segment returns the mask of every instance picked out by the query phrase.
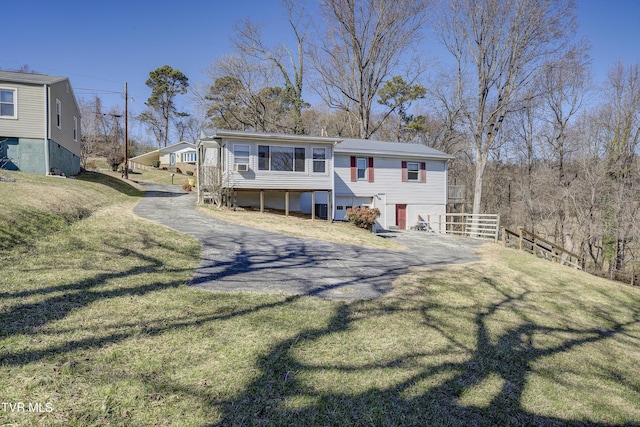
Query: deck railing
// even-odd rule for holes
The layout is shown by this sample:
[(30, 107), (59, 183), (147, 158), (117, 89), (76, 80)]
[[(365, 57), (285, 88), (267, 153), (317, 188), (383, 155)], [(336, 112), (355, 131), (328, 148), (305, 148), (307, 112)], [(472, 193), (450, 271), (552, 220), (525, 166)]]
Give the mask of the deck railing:
[(449, 213), (445, 214), (422, 214), (418, 215), (418, 222), (415, 229), (419, 230), (458, 235), (468, 237), (487, 239), (491, 239), (497, 242), (498, 240), (500, 224), (500, 216), (497, 214), (480, 214)]

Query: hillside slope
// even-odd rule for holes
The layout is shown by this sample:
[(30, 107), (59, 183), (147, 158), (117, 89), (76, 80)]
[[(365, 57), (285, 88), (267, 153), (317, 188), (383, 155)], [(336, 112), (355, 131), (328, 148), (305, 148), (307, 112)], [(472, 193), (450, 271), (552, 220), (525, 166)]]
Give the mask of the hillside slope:
[[(85, 182), (16, 174), (17, 183), (0, 183), (0, 196), (13, 202), (1, 204), (3, 233), (13, 237), (0, 254), (0, 400), (14, 405), (18, 402), (38, 404), (42, 411), (0, 410), (0, 419), (12, 425), (206, 425), (217, 426), (240, 425), (496, 425), (587, 426), (640, 425), (640, 290), (541, 260), (528, 254), (489, 243), (480, 248), (481, 262), (416, 270), (394, 281), (392, 292), (377, 300), (342, 302), (303, 296), (210, 292), (186, 286), (200, 260), (197, 241), (131, 214), (139, 193), (127, 184), (95, 175)], [(262, 268), (260, 258), (250, 268)]]

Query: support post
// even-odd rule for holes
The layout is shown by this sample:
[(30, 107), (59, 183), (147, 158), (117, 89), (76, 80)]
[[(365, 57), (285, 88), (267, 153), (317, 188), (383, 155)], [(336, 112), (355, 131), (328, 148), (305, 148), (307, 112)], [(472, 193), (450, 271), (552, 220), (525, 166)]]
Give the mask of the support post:
[(288, 189), (285, 193), (285, 216), (289, 217), (289, 192)]
[(263, 213), (264, 213), (264, 190), (260, 190), (260, 212)]
[(332, 192), (330, 189), (327, 194), (327, 220), (328, 222), (332, 222), (333, 211), (332, 210)]
[(315, 191), (312, 191), (311, 196), (311, 218), (313, 222), (315, 219)]

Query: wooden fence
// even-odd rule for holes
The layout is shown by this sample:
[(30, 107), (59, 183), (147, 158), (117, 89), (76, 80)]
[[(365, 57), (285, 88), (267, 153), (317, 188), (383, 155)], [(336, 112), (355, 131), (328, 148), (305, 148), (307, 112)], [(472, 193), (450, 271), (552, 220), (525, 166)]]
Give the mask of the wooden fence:
[(512, 231), (505, 228), (503, 230), (502, 239), (505, 246), (515, 247), (541, 257), (564, 265), (568, 265), (578, 269), (584, 270), (584, 259), (578, 255), (567, 250), (562, 247), (547, 240), (527, 230), (520, 228), (518, 233)]
[(436, 232), (446, 234), (451, 234), (476, 238), (491, 239), (497, 242), (498, 241), (500, 225), (500, 216), (496, 214), (480, 214), (476, 215), (461, 213), (449, 213), (447, 214), (422, 214), (418, 216), (418, 223), (415, 229), (418, 230)]

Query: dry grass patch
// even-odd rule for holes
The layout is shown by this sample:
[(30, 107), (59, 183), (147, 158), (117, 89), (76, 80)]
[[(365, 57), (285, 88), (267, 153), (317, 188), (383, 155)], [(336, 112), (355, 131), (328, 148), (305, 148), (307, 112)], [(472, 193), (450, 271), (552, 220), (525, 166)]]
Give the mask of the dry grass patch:
[(313, 239), (358, 246), (396, 250), (405, 250), (406, 247), (362, 229), (356, 227), (349, 223), (341, 222), (330, 222), (320, 219), (311, 220), (308, 216), (296, 215), (285, 216), (281, 213), (271, 212), (261, 213), (255, 210), (234, 210), (224, 208), (220, 209), (206, 205), (201, 205), (198, 210), (217, 219), (236, 224), (272, 232), (280, 233), (302, 238)]

